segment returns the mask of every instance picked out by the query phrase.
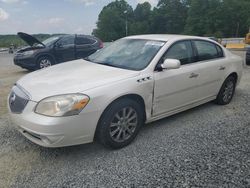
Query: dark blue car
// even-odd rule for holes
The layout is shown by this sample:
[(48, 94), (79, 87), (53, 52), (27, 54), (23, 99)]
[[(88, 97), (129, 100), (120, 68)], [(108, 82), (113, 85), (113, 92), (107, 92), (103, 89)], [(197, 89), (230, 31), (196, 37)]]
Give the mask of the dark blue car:
[(17, 65), (23, 68), (30, 70), (36, 70), (44, 68), (60, 63), (77, 59), (84, 58), (92, 54), (104, 46), (101, 40), (93, 36), (83, 35), (67, 35), (55, 36), (48, 39), (42, 42), (32, 36), (25, 33), (19, 32), (18, 36), (26, 42), (29, 46), (21, 49), (15, 53), (14, 60), (15, 65)]

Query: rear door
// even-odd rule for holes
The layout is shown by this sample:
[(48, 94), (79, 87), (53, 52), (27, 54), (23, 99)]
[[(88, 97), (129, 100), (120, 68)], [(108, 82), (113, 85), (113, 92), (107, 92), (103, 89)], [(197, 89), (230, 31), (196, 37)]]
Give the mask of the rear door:
[(226, 60), (224, 56), (222, 48), (218, 45), (214, 43), (209, 41), (199, 40), (193, 40), (192, 42), (195, 49), (196, 53), (197, 64), (199, 65), (199, 84), (200, 84), (199, 88), (197, 92), (197, 95), (199, 95), (199, 98), (205, 98), (212, 97), (217, 95), (222, 84), (223, 83), (226, 71), (229, 67), (228, 68), (229, 65)]
[(75, 54), (75, 36), (73, 35), (68, 35), (63, 37), (57, 41), (54, 47), (54, 51), (57, 62), (63, 62), (70, 61), (76, 59)]
[(99, 42), (93, 38), (86, 37), (86, 36), (77, 35), (76, 40), (76, 57), (77, 59), (84, 58), (90, 55), (96, 51), (95, 44), (96, 44)]

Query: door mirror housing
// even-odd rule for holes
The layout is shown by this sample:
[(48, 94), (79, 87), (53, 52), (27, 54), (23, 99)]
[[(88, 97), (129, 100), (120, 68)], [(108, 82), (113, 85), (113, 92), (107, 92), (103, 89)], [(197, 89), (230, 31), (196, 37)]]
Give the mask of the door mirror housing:
[(59, 42), (57, 42), (57, 44), (56, 42), (54, 46), (57, 48), (62, 48), (62, 44)]
[(162, 65), (161, 63), (161, 68), (164, 69), (179, 69), (181, 66), (181, 62), (179, 60), (175, 59), (166, 59), (163, 63)]

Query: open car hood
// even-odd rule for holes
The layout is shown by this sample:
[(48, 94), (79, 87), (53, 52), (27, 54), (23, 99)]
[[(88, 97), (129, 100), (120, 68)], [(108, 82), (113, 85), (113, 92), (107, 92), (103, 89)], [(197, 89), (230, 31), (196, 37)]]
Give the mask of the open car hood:
[(46, 46), (40, 41), (34, 37), (28, 34), (20, 32), (18, 32), (17, 35), (29, 45), (32, 47), (33, 46), (36, 44), (39, 44), (43, 46), (44, 47)]

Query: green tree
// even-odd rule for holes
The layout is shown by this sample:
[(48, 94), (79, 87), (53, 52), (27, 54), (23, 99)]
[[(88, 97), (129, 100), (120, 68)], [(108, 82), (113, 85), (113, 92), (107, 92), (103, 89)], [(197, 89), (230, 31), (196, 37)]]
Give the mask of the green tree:
[(249, 25), (249, 20), (250, 0), (191, 0), (189, 8), (187, 21), (186, 23), (185, 32), (188, 34), (203, 36), (231, 37), (235, 37), (244, 36), (247, 32)]
[(186, 24), (185, 31), (188, 34), (203, 36), (208, 35), (212, 35), (216, 32), (217, 28), (223, 24), (221, 19), (218, 18), (220, 18), (220, 14), (222, 10), (221, 4), (219, 0), (191, 0), (190, 7), (188, 12), (188, 16)]
[(172, 34), (175, 33), (182, 33), (184, 30), (187, 14), (187, 7), (185, 3), (184, 4), (182, 0), (159, 0), (157, 7), (153, 9), (153, 15), (151, 28), (151, 32), (154, 33)]
[(131, 34), (145, 34), (150, 33), (150, 21), (152, 13), (151, 8), (151, 7), (150, 3), (146, 2), (145, 3), (139, 4), (136, 7), (134, 11), (133, 24), (131, 26)]
[(128, 23), (128, 34), (130, 33), (129, 30), (130, 27), (133, 14), (133, 10), (131, 6), (124, 0), (117, 0), (113, 2), (112, 2), (103, 8), (103, 9), (99, 15), (99, 17), (97, 23), (97, 28), (93, 32), (94, 35), (98, 37), (104, 41), (110, 41), (118, 39), (125, 36), (126, 34), (126, 29), (125, 24), (126, 26), (126, 19)]
[(250, 1), (248, 0), (225, 0), (220, 3), (222, 3), (223, 11), (221, 15), (224, 24), (222, 25), (221, 29), (224, 34), (225, 37), (243, 37), (248, 31), (250, 24)]
[(134, 11), (130, 5), (129, 6), (125, 0), (116, 0), (103, 8), (99, 16), (97, 24), (97, 29), (93, 31), (93, 34), (101, 38), (102, 40), (107, 41), (115, 40), (125, 36), (126, 33), (125, 26), (126, 19), (128, 22), (128, 35), (135, 34), (159, 33), (166, 34), (179, 34), (184, 33), (192, 35), (205, 36), (228, 37), (244, 37), (250, 26), (250, 17), (249, 13), (250, 7), (250, 0), (159, 0), (158, 5), (152, 10), (151, 5), (147, 2), (137, 5)]

